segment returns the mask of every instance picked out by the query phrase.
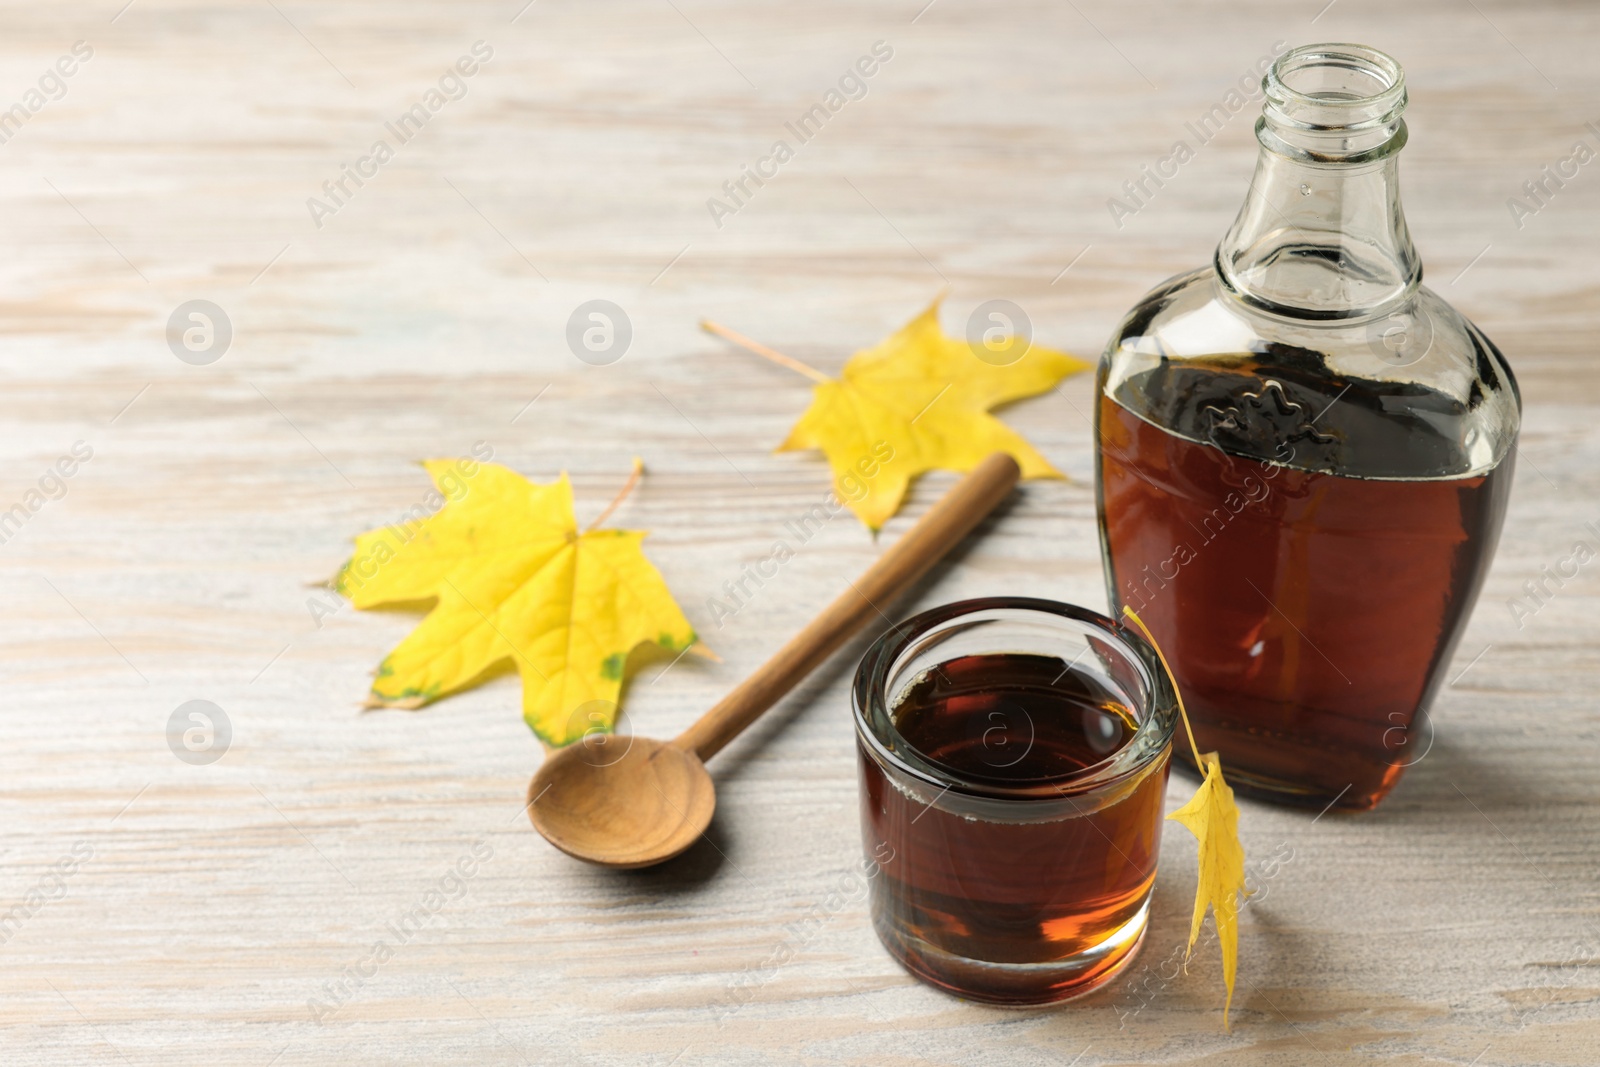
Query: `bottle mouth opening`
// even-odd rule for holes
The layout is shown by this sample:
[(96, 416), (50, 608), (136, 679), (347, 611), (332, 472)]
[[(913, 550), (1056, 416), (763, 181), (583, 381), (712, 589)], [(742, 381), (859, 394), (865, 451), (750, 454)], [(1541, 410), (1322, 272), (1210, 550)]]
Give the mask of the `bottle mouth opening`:
[(1266, 113), (1269, 120), (1289, 127), (1308, 130), (1353, 131), (1395, 124), (1406, 104), (1404, 70), (1394, 58), (1374, 48), (1356, 44), (1314, 44), (1293, 49), (1281, 56), (1265, 76), (1263, 86), (1267, 99)]
[(1292, 49), (1278, 59), (1263, 79), (1265, 102), (1256, 133), (1262, 146), (1286, 157), (1314, 165), (1353, 165), (1377, 161), (1397, 153), (1406, 143), (1406, 127), (1401, 115), (1407, 102), (1403, 69), (1394, 58), (1376, 49), (1358, 44), (1315, 44)]

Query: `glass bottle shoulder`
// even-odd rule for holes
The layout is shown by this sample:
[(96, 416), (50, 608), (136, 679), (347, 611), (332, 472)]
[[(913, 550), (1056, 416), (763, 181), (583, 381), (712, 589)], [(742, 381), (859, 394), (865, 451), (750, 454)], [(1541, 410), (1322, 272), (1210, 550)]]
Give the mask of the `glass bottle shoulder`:
[(1512, 372), (1498, 349), (1467, 319), (1427, 287), (1419, 287), (1402, 306), (1380, 317), (1346, 322), (1287, 319), (1249, 309), (1225, 289), (1211, 265), (1164, 281), (1135, 304), (1116, 329), (1102, 358), (1099, 380), (1105, 396), (1141, 419), (1186, 439), (1214, 445), (1229, 453), (1308, 470), (1380, 479), (1442, 479), (1482, 474), (1496, 467), (1513, 448), (1520, 421), (1520, 399)]

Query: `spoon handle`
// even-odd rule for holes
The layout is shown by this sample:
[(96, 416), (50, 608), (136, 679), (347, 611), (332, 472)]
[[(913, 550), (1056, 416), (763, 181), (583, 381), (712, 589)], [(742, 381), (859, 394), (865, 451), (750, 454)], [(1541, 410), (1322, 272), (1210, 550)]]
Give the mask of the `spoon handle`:
[(854, 582), (767, 661), (671, 743), (677, 747), (694, 751), (703, 761), (709, 759), (803, 679), (868, 620), (877, 616), (889, 621), (880, 609), (924, 574), (1007, 497), (1021, 475), (1012, 456), (998, 452), (987, 457), (950, 490)]

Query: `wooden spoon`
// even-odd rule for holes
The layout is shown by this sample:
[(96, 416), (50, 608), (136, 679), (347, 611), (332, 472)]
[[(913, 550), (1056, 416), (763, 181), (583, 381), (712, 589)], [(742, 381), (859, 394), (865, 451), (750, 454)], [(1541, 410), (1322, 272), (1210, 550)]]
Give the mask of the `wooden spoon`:
[(714, 784), (703, 764), (796, 685), (897, 594), (910, 586), (1008, 496), (1021, 472), (1008, 454), (994, 453), (963, 478), (854, 583), (773, 656), (677, 738), (667, 742), (640, 737), (594, 734), (549, 756), (530, 782), (528, 811), (533, 826), (558, 849), (579, 859), (614, 868), (638, 868), (660, 863), (684, 852), (708, 828), (715, 806)]

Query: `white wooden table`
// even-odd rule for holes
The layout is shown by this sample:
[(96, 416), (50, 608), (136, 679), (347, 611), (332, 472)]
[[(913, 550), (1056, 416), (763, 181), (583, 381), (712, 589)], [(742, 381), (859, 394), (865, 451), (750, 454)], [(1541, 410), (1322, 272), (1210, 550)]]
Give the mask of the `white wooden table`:
[[(1600, 148), (1600, 14), (1587, 5), (1493, 1), (1169, 4), (665, 0), (401, 5), (96, 0), (67, 6), (7, 3), (0, 19), (0, 106), (24, 103), (0, 147), (5, 253), (0, 259), (0, 512), (20, 503), (76, 441), (92, 451), (0, 548), (0, 1061), (9, 1064), (1136, 1064), (1593, 1064), (1600, 1061), (1600, 722), (1595, 702), (1600, 614), (1592, 562), (1519, 627), (1508, 604), (1581, 539), (1599, 548), (1600, 363), (1600, 164), (1588, 164), (1518, 228), (1506, 201), (1581, 140)], [(647, 550), (722, 661), (644, 672), (626, 701), (637, 730), (670, 736), (756, 664), (880, 550), (848, 515), (832, 521), (738, 614), (716, 627), (707, 603), (827, 489), (820, 457), (770, 453), (809, 398), (806, 381), (697, 332), (711, 316), (826, 370), (898, 326), (947, 284), (947, 329), (995, 296), (1023, 305), (1040, 341), (1093, 357), (1124, 308), (1161, 277), (1204, 261), (1242, 199), (1255, 149), (1248, 107), (1119, 229), (1105, 206), (1279, 41), (1361, 39), (1401, 58), (1413, 87), (1404, 181), (1410, 220), (1434, 284), (1497, 338), (1520, 374), (1527, 414), (1514, 497), (1499, 557), (1436, 712), (1433, 746), (1376, 814), (1318, 819), (1246, 802), (1242, 827), (1259, 894), (1245, 911), (1234, 1032), (1222, 1033), (1215, 946), (1177, 973), (1195, 867), (1192, 840), (1167, 833), (1150, 940), (1126, 979), (1061, 1011), (1002, 1013), (915, 984), (878, 948), (850, 872), (860, 853), (846, 683), (859, 641), (714, 762), (722, 807), (708, 841), (668, 868), (621, 876), (580, 866), (544, 845), (519, 810), (539, 754), (509, 676), (420, 713), (358, 714), (368, 672), (416, 617), (312, 608), (355, 533), (399, 516), (426, 492), (418, 458), (463, 455), (478, 441), (535, 479), (572, 471), (581, 521), (597, 513), (640, 454), (651, 471), (615, 522), (653, 531)], [(916, 592), (915, 604), (1023, 591), (1103, 607), (1093, 516), (1087, 376), (1006, 414), (1073, 480), (1027, 485), (1012, 508)], [(567, 349), (567, 318), (592, 298), (625, 308), (633, 339), (619, 362), (591, 366)], [(167, 721), (186, 700), (214, 701), (232, 724), (223, 758), (192, 766), (168, 749)], [(222, 307), (233, 339), (215, 363), (182, 363), (167, 345), (168, 316), (191, 299)], [(785, 132), (880, 40), (894, 53), (809, 141)], [(386, 130), (480, 40), (493, 53), (405, 144)], [(795, 152), (718, 227), (705, 203), (780, 139)], [(344, 163), (369, 173), (317, 221), (308, 206)], [(890, 538), (951, 481), (939, 473), (920, 482)], [(381, 137), (393, 158), (361, 163)]]

